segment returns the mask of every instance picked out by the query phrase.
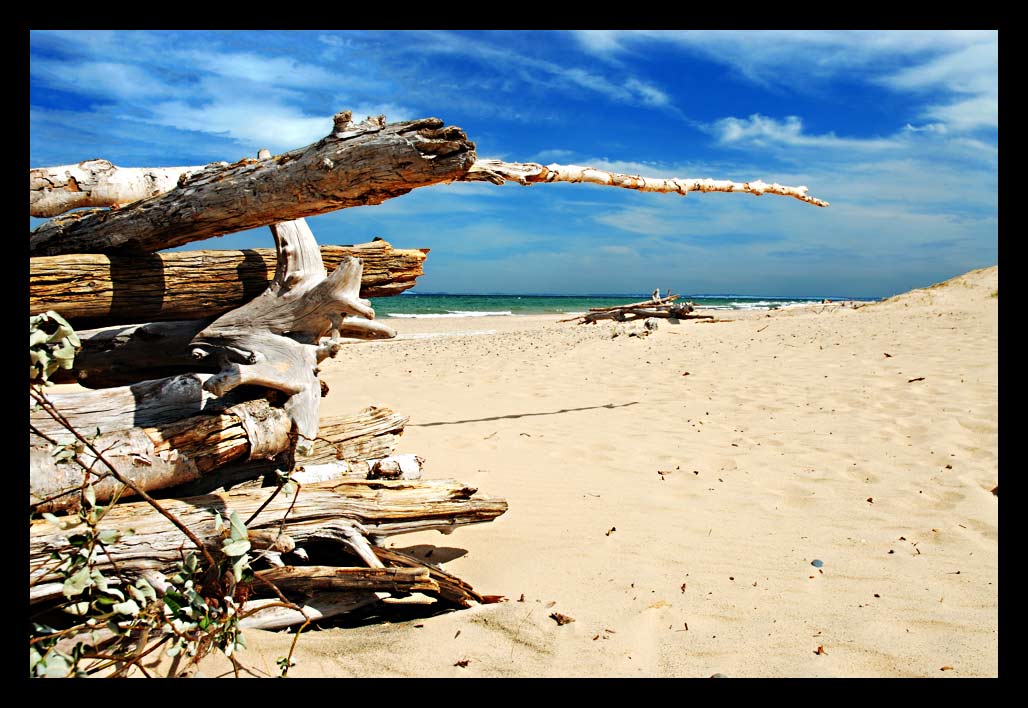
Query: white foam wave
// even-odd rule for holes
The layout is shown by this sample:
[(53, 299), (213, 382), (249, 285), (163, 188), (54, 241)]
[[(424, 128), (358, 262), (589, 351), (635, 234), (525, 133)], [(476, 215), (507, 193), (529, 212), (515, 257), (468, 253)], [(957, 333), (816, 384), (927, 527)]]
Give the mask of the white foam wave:
[(392, 318), (434, 319), (441, 318), (456, 318), (473, 317), (496, 316), (513, 316), (512, 311), (449, 311), (446, 313), (424, 313), (420, 314), (410, 313), (385, 313), (385, 316)]

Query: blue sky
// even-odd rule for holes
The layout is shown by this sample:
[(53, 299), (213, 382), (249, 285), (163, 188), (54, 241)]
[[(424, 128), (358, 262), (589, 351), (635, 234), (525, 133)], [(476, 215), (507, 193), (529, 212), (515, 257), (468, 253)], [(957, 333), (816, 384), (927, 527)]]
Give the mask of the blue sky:
[[(356, 116), (385, 114), (390, 122), (434, 115), (465, 130), (482, 158), (584, 165), (655, 177), (704, 177), (801, 185), (833, 205), (823, 210), (789, 198), (735, 194), (658, 195), (586, 185), (518, 185), (456, 184), (424, 188), (377, 206), (348, 209), (308, 219), (320, 243), (358, 243), (379, 235), (398, 247), (431, 247), (419, 292), (638, 293), (671, 286), (676, 292), (868, 297), (887, 296), (998, 262), (998, 31), (325, 31), (37, 31), (30, 34), (30, 166), (59, 165), (101, 156), (121, 166), (167, 166), (238, 160), (265, 147), (276, 153), (307, 145), (330, 132), (332, 114), (350, 108)], [(267, 228), (192, 244), (188, 248), (248, 248), (274, 245)]]

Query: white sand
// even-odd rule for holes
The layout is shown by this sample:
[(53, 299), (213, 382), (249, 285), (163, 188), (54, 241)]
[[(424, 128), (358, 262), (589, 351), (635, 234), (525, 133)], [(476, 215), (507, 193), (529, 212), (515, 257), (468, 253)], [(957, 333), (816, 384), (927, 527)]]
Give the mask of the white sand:
[[(454, 477), (510, 503), (509, 511), (492, 523), (460, 529), (448, 537), (431, 531), (392, 538), (394, 546), (427, 552), (482, 593), (505, 595), (510, 601), (411, 621), (304, 632), (291, 676), (427, 677), (542, 676), (752, 677), (859, 676), (887, 677), (994, 676), (998, 671), (998, 497), (990, 492), (998, 483), (998, 296), (997, 267), (855, 310), (833, 305), (770, 312), (713, 313), (732, 322), (666, 324), (648, 338), (610, 337), (613, 323), (579, 327), (547, 316), (388, 321), (404, 335), (495, 330), (494, 334), (421, 338), (354, 345), (322, 369), (333, 392), (324, 401), (326, 415), (382, 404), (412, 416), (398, 452), (414, 452), (427, 459), (425, 477)], [(257, 672), (277, 673), (274, 660), (288, 651), (292, 634), (251, 631), (243, 661)], [(576, 620), (560, 627), (548, 616), (556, 610)]]

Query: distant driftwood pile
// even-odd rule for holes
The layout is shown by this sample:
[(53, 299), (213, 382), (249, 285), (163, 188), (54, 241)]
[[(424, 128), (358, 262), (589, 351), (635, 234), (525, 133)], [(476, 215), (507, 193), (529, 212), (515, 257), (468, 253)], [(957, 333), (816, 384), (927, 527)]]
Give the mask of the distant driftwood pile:
[[(423, 186), (464, 181), (539, 183), (580, 182), (664, 193), (719, 192), (784, 195), (822, 207), (827, 203), (807, 195), (807, 188), (728, 180), (643, 178), (577, 166), (479, 160), (465, 132), (433, 117), (388, 125), (383, 116), (356, 124), (348, 111), (336, 115), (330, 135), (308, 146), (274, 156), (265, 150), (240, 162), (169, 168), (119, 168), (104, 160), (30, 170), (30, 215), (51, 219), (30, 233), (30, 315), (53, 309), (78, 328), (82, 346), (65, 378), (93, 390), (47, 396), (38, 386), (30, 389), (30, 511), (56, 513), (119, 499), (103, 518), (104, 528), (132, 530), (132, 535), (109, 534), (95, 563), (126, 578), (141, 577), (160, 593), (167, 575), (187, 550), (199, 550), (209, 560), (227, 541), (223, 524), (231, 513), (245, 521), (242, 542), (260, 553), (254, 582), (243, 592), (245, 626), (280, 627), (338, 614), (371, 603), (429, 596), (461, 607), (484, 599), (464, 583), (430, 564), (381, 545), (391, 535), (491, 521), (508, 506), (454, 480), (421, 480), (421, 459), (393, 450), (408, 418), (376, 406), (343, 417), (321, 417), (320, 401), (328, 392), (317, 367), (347, 344), (396, 336), (378, 321), (367, 297), (399, 294), (421, 274), (426, 251), (399, 251), (382, 241), (350, 247), (319, 246), (304, 218), (348, 207), (377, 204)], [(35, 616), (64, 602), (69, 587), (50, 557), (74, 552), (66, 531), (34, 517), (30, 529), (30, 596)], [(156, 253), (196, 241), (269, 225), (276, 249)], [(691, 305), (655, 295), (651, 301), (591, 311), (581, 321), (693, 316)], [(300, 485), (295, 493), (280, 493), (284, 474)]]
[(622, 305), (599, 308), (592, 308), (585, 314), (559, 321), (564, 322), (574, 321), (578, 324), (593, 324), (601, 320), (613, 320), (617, 322), (629, 322), (640, 319), (656, 318), (673, 319), (715, 319), (709, 315), (698, 315), (692, 314), (694, 307), (690, 302), (677, 302), (679, 295), (671, 294), (661, 297), (657, 288), (649, 300)]

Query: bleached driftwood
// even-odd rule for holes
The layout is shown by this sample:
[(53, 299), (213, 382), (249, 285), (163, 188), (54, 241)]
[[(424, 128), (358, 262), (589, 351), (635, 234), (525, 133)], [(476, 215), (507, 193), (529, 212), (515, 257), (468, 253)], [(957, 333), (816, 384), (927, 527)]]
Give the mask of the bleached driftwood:
[(318, 413), (321, 394), (317, 364), (338, 352), (344, 321), (349, 335), (372, 338), (396, 336), (391, 328), (373, 321), (374, 313), (369, 302), (358, 297), (362, 268), (360, 260), (347, 256), (329, 276), (322, 262), (319, 248), (306, 222), (302, 219), (271, 225), (278, 255), (276, 275), (268, 289), (254, 300), (221, 316), (198, 333), (191, 342), (193, 356), (199, 360), (215, 360), (220, 368), (220, 372), (203, 383), (205, 389), (220, 396), (243, 384), (267, 386), (289, 396), (283, 408), (294, 423), (294, 432), (300, 437), (296, 447), (305, 454), (318, 433)]
[[(283, 410), (270, 407), (264, 398), (233, 406), (221, 414), (197, 416), (154, 427), (134, 428), (89, 436), (90, 442), (120, 474), (145, 491), (172, 487), (199, 479), (203, 474), (249, 454), (256, 458), (273, 456), (290, 447), (291, 422)], [(60, 461), (55, 457), (60, 440), (33, 434), (30, 441), (30, 507), (40, 511), (57, 511), (76, 507), (79, 497), (74, 492), (83, 486), (85, 476), (81, 467), (70, 460)], [(109, 470), (87, 447), (77, 453), (80, 460), (96, 474), (93, 478), (96, 500), (102, 502), (129, 494), (123, 484), (108, 474)]]
[[(247, 400), (237, 396), (220, 399), (202, 388), (210, 374), (185, 374), (179, 376), (144, 381), (128, 386), (92, 391), (48, 394), (48, 398), (76, 429), (92, 435), (96, 431), (105, 433), (137, 427), (152, 427), (199, 415), (221, 413), (229, 406)], [(30, 424), (38, 431), (62, 443), (69, 442), (74, 439), (67, 429), (42, 409), (34, 407), (30, 398)]]
[[(76, 356), (73, 370), (59, 369), (51, 378), (56, 383), (78, 383), (83, 386), (95, 389), (129, 385), (143, 380), (164, 378), (190, 372), (203, 373), (215, 373), (221, 369), (215, 360), (197, 360), (192, 356), (190, 344), (195, 336), (213, 321), (209, 318), (200, 320), (160, 322), (128, 326), (78, 331), (82, 349)], [(392, 330), (387, 327), (368, 329), (347, 318), (340, 323), (339, 334), (341, 338), (379, 339), (392, 337)]]
[(796, 187), (784, 186), (776, 183), (768, 184), (760, 180), (748, 182), (736, 182), (728, 180), (685, 178), (647, 178), (600, 170), (589, 167), (553, 164), (545, 166), (537, 163), (517, 163), (484, 159), (477, 161), (459, 181), (486, 181), (498, 184), (513, 181), (524, 185), (549, 182), (588, 183), (650, 192), (686, 194), (690, 192), (742, 192), (755, 195), (772, 194), (792, 197), (804, 202), (821, 207), (829, 206), (828, 202), (809, 196), (805, 186)]
[[(321, 420), (319, 436), (313, 443), (313, 450), (299, 462), (292, 476), (302, 483), (347, 477), (365, 479), (374, 477), (373, 467), (400, 467), (404, 470), (399, 479), (420, 479), (420, 458), (414, 455), (394, 455), (396, 446), (409, 418), (385, 408), (371, 406), (353, 415), (325, 418)], [(173, 490), (176, 496), (190, 496), (208, 493), (265, 476), (285, 467), (282, 460), (247, 460), (233, 461), (209, 473), (194, 482), (179, 486)]]
[(252, 629), (275, 630), (302, 624), (308, 620), (315, 621), (327, 619), (359, 609), (388, 596), (387, 592), (362, 592), (351, 591), (318, 593), (302, 602), (299, 610), (283, 606), (280, 600), (268, 598), (248, 601), (242, 607), (239, 625), (241, 629)]
[(383, 117), (354, 125), (349, 110), (335, 115), (332, 133), (315, 144), (272, 157), (242, 160), (226, 167), (214, 167), (191, 174), (169, 192), (135, 202), (125, 208), (87, 213), (78, 212), (53, 219), (39, 227), (30, 234), (30, 256), (51, 256), (72, 253), (153, 252), (220, 235), (319, 214), (353, 206), (376, 204), (423, 186), (451, 181), (463, 175), (475, 161), (474, 145), (459, 127), (446, 127), (440, 119), (430, 118), (386, 125)]
[(598, 321), (605, 320), (613, 320), (619, 322), (629, 322), (641, 319), (655, 318), (674, 319), (713, 319), (708, 315), (693, 315), (694, 306), (690, 303), (676, 301), (681, 296), (670, 294), (660, 298), (658, 288), (649, 301), (642, 301), (622, 305), (597, 308), (592, 308), (584, 314), (557, 321), (568, 322), (574, 321), (578, 324), (594, 324)]
[[(207, 377), (185, 376), (163, 382), (148, 382), (138, 410), (125, 403), (132, 390), (109, 389), (101, 393), (114, 394), (88, 404), (97, 395), (72, 394), (54, 395), (49, 398), (57, 405), (64, 405), (67, 418), (90, 439), (119, 472), (147, 492), (194, 483), (209, 489), (257, 477), (282, 465), (276, 462), (261, 464), (291, 450), (291, 422), (283, 410), (271, 407), (264, 398), (227, 407), (228, 402), (211, 398), (199, 388)], [(358, 461), (390, 459), (408, 417), (380, 407), (369, 407), (355, 414), (325, 418), (309, 464), (337, 461), (358, 467)], [(59, 462), (54, 458), (59, 446), (75, 443), (68, 432), (42, 411), (31, 412), (30, 422), (38, 432), (30, 436), (30, 506), (53, 511), (76, 507), (85, 473), (74, 461)], [(183, 419), (169, 402), (195, 394), (203, 397), (206, 413)], [(96, 498), (101, 504), (117, 495), (130, 496), (120, 483), (109, 477), (95, 485)], [(93, 463), (93, 454), (85, 448), (79, 454), (87, 465)], [(109, 472), (101, 462), (92, 466), (98, 476)], [(133, 419), (151, 421), (147, 424), (129, 422)], [(386, 463), (387, 468), (401, 463)]]
[[(157, 321), (200, 319), (218, 316), (253, 299), (267, 288), (275, 273), (276, 254), (273, 248), (223, 251), (212, 250), (168, 252), (134, 257), (97, 254), (76, 254), (31, 258), (29, 281), (29, 314), (35, 314), (49, 310), (57, 311), (78, 329)], [(352, 246), (320, 246), (321, 255), (326, 268), (333, 269), (347, 256), (359, 258), (364, 262), (359, 295), (366, 298), (396, 295), (414, 286), (421, 274), (428, 249), (395, 249), (385, 240)]]
[[(344, 522), (374, 539), (433, 529), (448, 534), (461, 525), (488, 522), (507, 511), (505, 500), (478, 496), (476, 490), (453, 480), (356, 480), (346, 479), (303, 485), (296, 496), (278, 494), (269, 502), (273, 489), (236, 489), (221, 493), (178, 499), (161, 500), (162, 506), (209, 546), (219, 548), (223, 531), (216, 525), (215, 512), (227, 518), (234, 510), (244, 520), (261, 511), (247, 525), (249, 532), (285, 532), (296, 546), (302, 546), (334, 524)], [(190, 544), (182, 532), (145, 502), (122, 502), (106, 512), (103, 527), (132, 534), (105, 547), (106, 554), (97, 558), (98, 567), (105, 570), (115, 563), (126, 575), (149, 571), (169, 572)], [(60, 579), (49, 556), (53, 550), (69, 551), (68, 533), (44, 521), (32, 521), (30, 528), (30, 584), (55, 582)]]
[(30, 216), (46, 218), (83, 207), (116, 207), (167, 192), (176, 187), (181, 180), (208, 167), (225, 167), (224, 162), (206, 166), (155, 168), (120, 168), (103, 159), (91, 159), (72, 165), (30, 169)]

